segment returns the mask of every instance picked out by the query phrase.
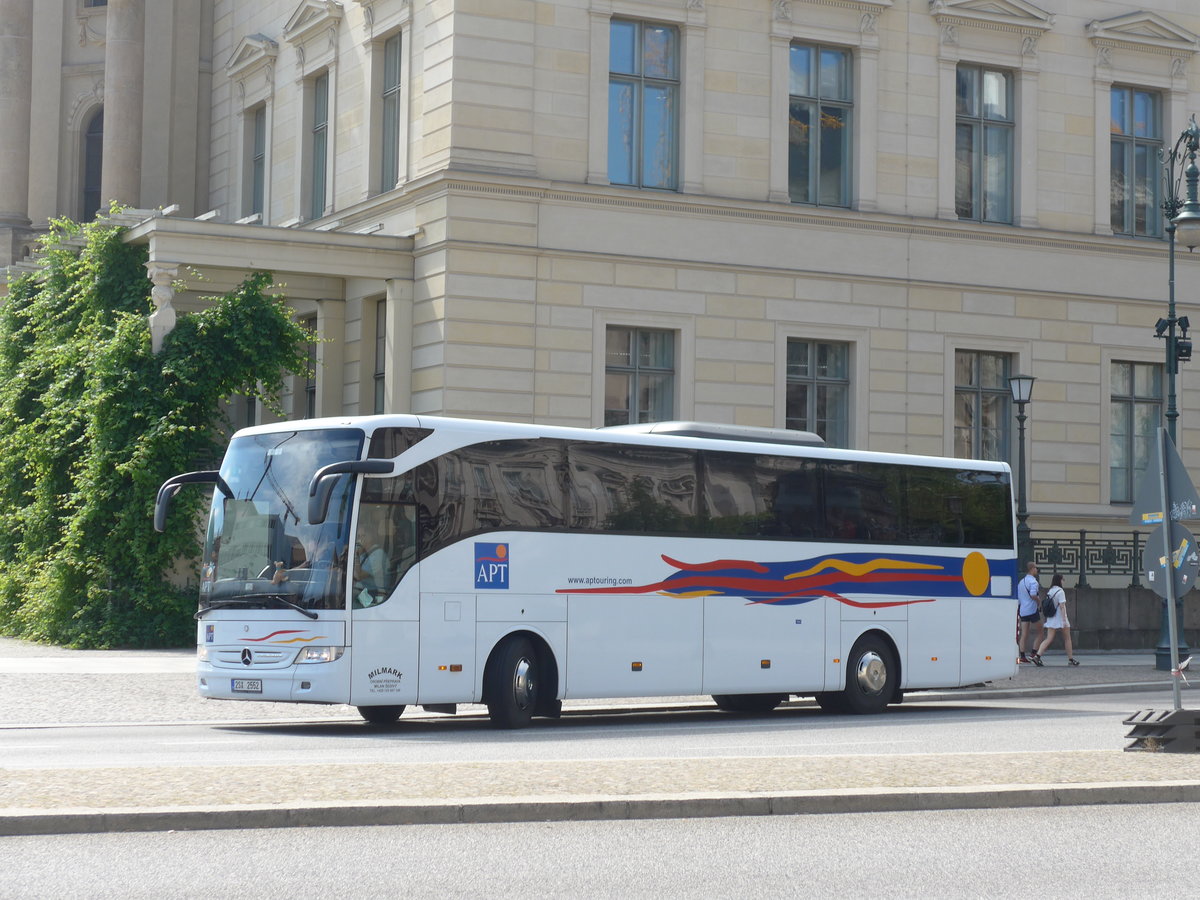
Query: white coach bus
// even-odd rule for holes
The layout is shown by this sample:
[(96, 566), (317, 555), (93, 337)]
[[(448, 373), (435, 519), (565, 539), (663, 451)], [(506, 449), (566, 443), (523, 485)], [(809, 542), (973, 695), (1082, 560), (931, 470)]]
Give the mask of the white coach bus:
[(900, 700), (904, 690), (961, 686), (1014, 675), (1015, 551), (1010, 470), (1002, 463), (829, 449), (804, 433), (681, 424), (599, 430), (397, 415), (278, 423), (238, 431), (218, 472), (195, 472), (170, 478), (159, 491), (155, 524), (161, 531), (171, 498), (186, 483), (215, 484), (202, 563), (197, 637), (199, 693), (210, 698), (354, 705), (370, 723), (393, 722), (410, 705), (451, 713), (459, 703), (484, 703), (497, 727), (523, 727), (535, 716), (557, 716), (564, 699), (709, 695), (726, 711), (768, 711), (792, 695), (812, 695), (825, 710), (873, 714)]

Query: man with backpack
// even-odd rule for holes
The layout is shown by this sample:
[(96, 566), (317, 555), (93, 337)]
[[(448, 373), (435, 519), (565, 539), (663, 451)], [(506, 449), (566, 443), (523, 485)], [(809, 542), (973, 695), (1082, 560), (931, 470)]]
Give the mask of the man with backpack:
[(1041, 620), (1039, 599), (1040, 587), (1037, 577), (1038, 568), (1035, 562), (1031, 561), (1027, 564), (1027, 572), (1017, 585), (1019, 627), (1018, 638), (1019, 655), (1018, 664), (1029, 664), (1034, 662), (1030, 645), (1032, 626)]

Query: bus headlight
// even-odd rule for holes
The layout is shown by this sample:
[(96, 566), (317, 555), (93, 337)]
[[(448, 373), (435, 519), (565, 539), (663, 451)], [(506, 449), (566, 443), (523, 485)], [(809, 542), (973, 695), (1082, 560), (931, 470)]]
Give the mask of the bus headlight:
[(203, 644), (197, 646), (197, 659), (201, 662), (207, 662), (209, 659), (209, 648), (207, 644)]
[(309, 646), (301, 649), (296, 659), (296, 664), (323, 663), (333, 662), (341, 658), (344, 652), (344, 647), (320, 646)]

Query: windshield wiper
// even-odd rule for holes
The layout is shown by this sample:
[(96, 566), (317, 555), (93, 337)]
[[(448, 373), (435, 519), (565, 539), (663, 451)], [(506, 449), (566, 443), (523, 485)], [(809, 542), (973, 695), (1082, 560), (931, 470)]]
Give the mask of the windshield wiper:
[(278, 594), (272, 593), (266, 594), (250, 595), (234, 599), (224, 599), (211, 601), (208, 605), (198, 610), (194, 615), (194, 619), (199, 620), (210, 610), (227, 606), (248, 605), (252, 602), (258, 602), (264, 600), (273, 600), (310, 618), (315, 620), (319, 618), (318, 614)]

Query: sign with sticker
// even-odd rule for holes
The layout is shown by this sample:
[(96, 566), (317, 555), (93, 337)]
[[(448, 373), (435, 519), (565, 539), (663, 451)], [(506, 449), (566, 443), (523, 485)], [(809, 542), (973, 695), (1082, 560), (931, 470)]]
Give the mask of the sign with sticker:
[(508, 589), (510, 572), (509, 548), (507, 543), (474, 543), (475, 589)]

